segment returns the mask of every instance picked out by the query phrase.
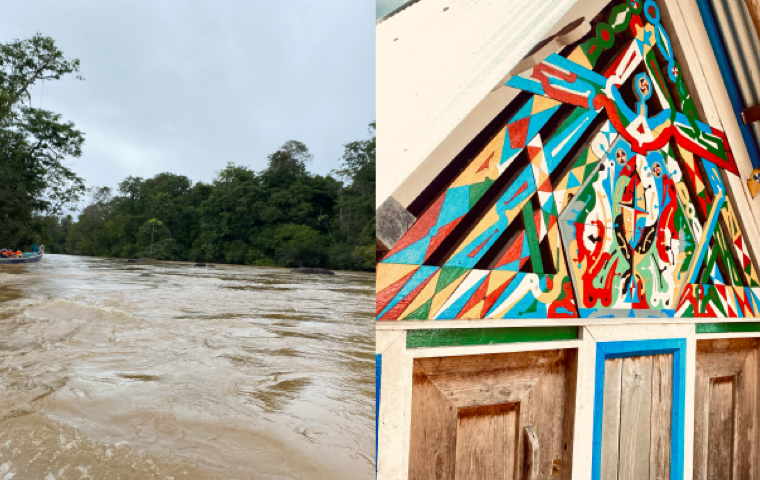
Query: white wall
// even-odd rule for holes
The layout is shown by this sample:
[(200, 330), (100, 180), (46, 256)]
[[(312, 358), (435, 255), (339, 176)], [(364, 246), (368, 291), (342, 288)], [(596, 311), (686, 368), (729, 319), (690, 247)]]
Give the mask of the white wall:
[(378, 23), (376, 28), (377, 72), (377, 120), (378, 148), (377, 203), (378, 207), (399, 186), (465, 117), (563, 16), (577, 0), (422, 0)]

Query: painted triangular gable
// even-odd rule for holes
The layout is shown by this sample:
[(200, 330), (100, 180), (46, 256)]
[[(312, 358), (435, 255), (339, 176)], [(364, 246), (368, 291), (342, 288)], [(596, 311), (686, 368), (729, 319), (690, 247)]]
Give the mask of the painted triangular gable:
[[(394, 297), (407, 293), (414, 298), (392, 298), (407, 309), (384, 308), (382, 320), (415, 319), (442, 319), (642, 316), (657, 317), (687, 316), (742, 317), (760, 316), (760, 283), (746, 233), (740, 220), (725, 180), (739, 173), (726, 133), (701, 119), (693, 97), (674, 49), (675, 38), (663, 25), (660, 9), (655, 0), (612, 2), (582, 40), (546, 58), (508, 81), (507, 86), (523, 91), (512, 104), (513, 115), (449, 183), (379, 266), (383, 272), (398, 264), (427, 266), (426, 279), (445, 271), (458, 273), (442, 290), (415, 286), (400, 288)], [(498, 271), (510, 277), (493, 277)]]

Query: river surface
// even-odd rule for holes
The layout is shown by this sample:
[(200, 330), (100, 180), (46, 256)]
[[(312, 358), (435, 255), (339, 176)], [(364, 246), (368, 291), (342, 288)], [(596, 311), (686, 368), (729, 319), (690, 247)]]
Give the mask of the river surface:
[(151, 265), (83, 257), (47, 255), (38, 264), (0, 266), (0, 480), (129, 479), (308, 479), (353, 480), (374, 478), (374, 275), (338, 272), (336, 276), (300, 275), (281, 269), (236, 266), (196, 267), (186, 263), (160, 262)]

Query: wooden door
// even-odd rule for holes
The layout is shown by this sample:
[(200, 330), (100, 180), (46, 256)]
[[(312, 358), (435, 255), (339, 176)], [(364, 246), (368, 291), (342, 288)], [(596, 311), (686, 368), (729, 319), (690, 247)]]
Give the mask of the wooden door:
[(416, 359), (414, 365), (409, 472), (409, 480), (509, 480), (570, 479), (574, 414), (576, 350), (552, 350), (548, 351), (486, 355)]
[(605, 368), (600, 479), (605, 480), (666, 480), (670, 478), (670, 451), (673, 383), (673, 354), (656, 355), (611, 359), (605, 360)]
[(698, 480), (758, 480), (757, 437), (758, 433), (757, 412), (758, 341), (754, 339), (717, 339), (697, 342), (695, 397), (694, 478)]

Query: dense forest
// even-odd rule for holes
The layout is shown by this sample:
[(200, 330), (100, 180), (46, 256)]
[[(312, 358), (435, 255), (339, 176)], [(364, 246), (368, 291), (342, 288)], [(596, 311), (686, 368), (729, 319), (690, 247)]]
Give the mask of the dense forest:
[(334, 175), (322, 176), (309, 173), (307, 167), (310, 156), (306, 147), (300, 142), (290, 141), (268, 157), (268, 168), (258, 173), (246, 167), (229, 164), (209, 183), (192, 183), (186, 176), (164, 173), (148, 179), (130, 177), (121, 182), (117, 194), (105, 187), (93, 191), (92, 200), (75, 221), (70, 215), (57, 219), (50, 227), (51, 241), (46, 248), (48, 252), (128, 258), (203, 261), (268, 266), (303, 266), (342, 269), (369, 269), (374, 267), (374, 214), (375, 138), (346, 145), (341, 169)]
[[(0, 245), (27, 250), (33, 243), (46, 244), (46, 252), (125, 258), (147, 258), (290, 267), (303, 266), (342, 269), (374, 269), (375, 124), (371, 124), (369, 138), (346, 144), (338, 169), (326, 176), (310, 173), (308, 167), (312, 157), (304, 143), (290, 140), (267, 158), (267, 168), (259, 172), (229, 162), (209, 183), (192, 181), (184, 176), (164, 172), (151, 178), (129, 177), (120, 182), (117, 192), (107, 187), (86, 189), (84, 180), (64, 165), (66, 159), (81, 156), (85, 135), (71, 122), (63, 122), (59, 114), (31, 106), (29, 87), (42, 80), (56, 80), (70, 74), (79, 78), (79, 60), (65, 59), (51, 38), (37, 35), (31, 39), (0, 45)], [(82, 211), (77, 207), (85, 196), (91, 200)]]

